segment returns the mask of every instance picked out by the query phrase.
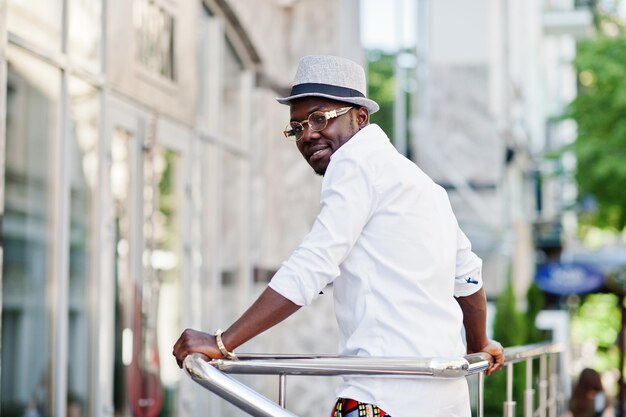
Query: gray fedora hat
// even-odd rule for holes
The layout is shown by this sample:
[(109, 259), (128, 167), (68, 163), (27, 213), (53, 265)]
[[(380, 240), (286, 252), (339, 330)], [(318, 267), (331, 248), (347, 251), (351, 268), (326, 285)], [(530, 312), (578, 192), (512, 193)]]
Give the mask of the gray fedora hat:
[(364, 107), (372, 114), (379, 110), (379, 105), (374, 101), (365, 97), (366, 85), (365, 72), (360, 65), (346, 58), (326, 55), (312, 55), (302, 57), (299, 62), (292, 88), (289, 97), (275, 98), (280, 104), (290, 105), (292, 101), (300, 98), (314, 96), (323, 97)]

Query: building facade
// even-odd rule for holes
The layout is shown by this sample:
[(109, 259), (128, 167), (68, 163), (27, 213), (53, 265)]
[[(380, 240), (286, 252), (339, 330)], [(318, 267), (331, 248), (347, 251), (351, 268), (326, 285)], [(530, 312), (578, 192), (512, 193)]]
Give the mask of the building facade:
[[(292, 144), (280, 138), (289, 113), (273, 99), (288, 92), (298, 58), (309, 53), (331, 53), (361, 61), (357, 0), (28, 0), (0, 0), (0, 155), (0, 205), (2, 217), (0, 408), (1, 416), (144, 416), (239, 415), (190, 381), (171, 357), (172, 344), (186, 326), (211, 330), (229, 325), (249, 304), (309, 228), (318, 209), (319, 183)], [(315, 310), (304, 312), (254, 341), (243, 350), (275, 352), (335, 352), (330, 296), (322, 298)], [(326, 413), (332, 402), (332, 386), (318, 383), (316, 391), (295, 381), (289, 392), (312, 391), (292, 404), (293, 411), (304, 416)], [(266, 378), (245, 380), (274, 398), (277, 382)]]
[(593, 33), (592, 14), (588, 2), (569, 0), (475, 0), (464, 2), (453, 0), (418, 0), (419, 30), (417, 50), (418, 60), (417, 76), (418, 82), (417, 106), (412, 119), (414, 160), (437, 182), (446, 188), (460, 224), (472, 242), (474, 249), (484, 260), (485, 289), (489, 298), (496, 298), (510, 279), (520, 299), (534, 278), (535, 264), (561, 245), (563, 240), (574, 238), (575, 216), (571, 211), (576, 194), (571, 175), (573, 160), (567, 156), (549, 161), (543, 157), (549, 152), (557, 150), (575, 138), (575, 129), (570, 122), (558, 121), (565, 106), (576, 95), (576, 77), (571, 65), (577, 38)]

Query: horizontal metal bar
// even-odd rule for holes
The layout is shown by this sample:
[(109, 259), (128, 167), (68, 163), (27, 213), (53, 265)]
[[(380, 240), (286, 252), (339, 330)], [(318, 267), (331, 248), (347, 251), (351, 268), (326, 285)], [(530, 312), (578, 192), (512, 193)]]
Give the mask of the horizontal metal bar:
[(197, 354), (192, 354), (187, 357), (184, 362), (184, 368), (193, 380), (220, 397), (231, 403), (250, 415), (257, 417), (298, 417), (292, 413), (238, 381), (216, 369), (204, 360), (204, 356)]
[[(308, 375), (328, 376), (345, 375), (392, 375), (425, 376), (454, 378), (465, 376), (484, 371), (489, 366), (490, 356), (484, 352), (460, 357), (417, 358), (367, 357), (354, 357), (330, 355), (292, 355), (244, 354), (238, 355), (238, 360), (217, 359), (208, 362), (214, 367), (224, 372), (233, 374)], [(505, 363), (514, 363), (544, 354), (562, 351), (562, 345), (551, 343), (536, 344), (514, 347), (505, 349)]]
[(564, 347), (562, 343), (550, 343), (540, 343), (506, 348), (504, 349), (505, 363), (515, 363), (523, 361), (527, 359), (538, 357), (545, 354), (559, 353), (564, 351)]
[(300, 356), (292, 355), (282, 356), (240, 355), (237, 360), (230, 360), (220, 359), (211, 361), (210, 364), (221, 371), (233, 374), (270, 374), (332, 376), (343, 375), (395, 375), (458, 378), (483, 371), (488, 367), (490, 357), (485, 354), (477, 354), (464, 357), (414, 358), (362, 357), (330, 356)]
[[(452, 378), (465, 376), (484, 371), (488, 367), (491, 357), (485, 353), (480, 353), (459, 357), (419, 358), (361, 357), (353, 357), (329, 355), (280, 355), (258, 354), (238, 355), (238, 361), (221, 359), (210, 361), (211, 365), (224, 372), (236, 374), (307, 375), (327, 376), (348, 375), (397, 375), (443, 377)], [(528, 345), (505, 348), (505, 363), (515, 363), (545, 354), (563, 351), (563, 345), (556, 343), (540, 343)]]
[(465, 357), (469, 364), (468, 371), (468, 375), (479, 373), (485, 371), (489, 365), (492, 361), (492, 357), (488, 354), (483, 352), (467, 355)]

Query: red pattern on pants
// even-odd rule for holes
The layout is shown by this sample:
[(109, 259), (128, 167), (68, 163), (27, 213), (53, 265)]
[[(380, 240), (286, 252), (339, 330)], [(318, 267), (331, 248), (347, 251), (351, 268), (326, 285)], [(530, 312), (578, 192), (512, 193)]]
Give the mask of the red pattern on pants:
[(392, 417), (375, 405), (360, 402), (350, 399), (339, 398), (336, 403), (334, 409), (331, 414), (331, 417)]

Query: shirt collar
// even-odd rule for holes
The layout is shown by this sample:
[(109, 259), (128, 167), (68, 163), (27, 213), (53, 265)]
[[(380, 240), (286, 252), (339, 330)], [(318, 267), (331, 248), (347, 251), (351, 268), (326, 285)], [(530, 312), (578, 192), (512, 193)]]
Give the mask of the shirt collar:
[(353, 135), (353, 136), (336, 151), (331, 155), (330, 159), (338, 157), (349, 151), (349, 149), (354, 147), (359, 146), (359, 144), (373, 141), (377, 140), (380, 136), (387, 138), (386, 134), (382, 130), (377, 124), (373, 124), (371, 123), (366, 126)]

